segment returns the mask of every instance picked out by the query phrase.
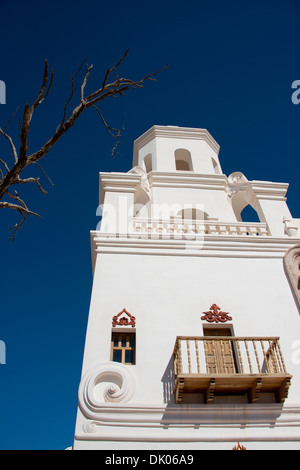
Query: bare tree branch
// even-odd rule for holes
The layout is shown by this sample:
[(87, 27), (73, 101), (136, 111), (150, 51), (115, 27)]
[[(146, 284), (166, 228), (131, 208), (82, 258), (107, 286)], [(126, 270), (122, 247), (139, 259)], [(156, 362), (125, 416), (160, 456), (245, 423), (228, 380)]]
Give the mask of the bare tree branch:
[(81, 70), (84, 63), (86, 62), (87, 58), (86, 56), (85, 58), (81, 63), (78, 68), (76, 72), (71, 78), (71, 92), (69, 97), (65, 104), (64, 108), (64, 112), (62, 121), (59, 127), (63, 126), (62, 125), (65, 121), (67, 110), (68, 105), (72, 98), (76, 89), (75, 85), (74, 84), (74, 80)]
[(123, 135), (124, 129), (124, 115), (123, 118), (122, 128), (120, 129), (114, 128), (108, 125), (104, 119), (104, 118), (99, 108), (95, 105), (91, 106), (97, 111), (105, 127), (110, 134), (115, 140), (116, 142), (112, 150), (112, 156), (114, 156), (115, 151), (119, 143), (119, 140), (122, 135)]
[(29, 183), (33, 182), (36, 183), (39, 189), (42, 193), (43, 194), (47, 194), (47, 191), (43, 189), (39, 181), (39, 178), (30, 177), (28, 178), (23, 179), (19, 178), (17, 179), (16, 183), (23, 184)]
[(15, 111), (10, 117), (6, 125), (3, 130), (5, 131), (3, 132), (5, 132), (9, 125), (11, 121), (17, 112), (19, 108), (19, 107), (18, 105)]
[[(0, 202), (0, 208), (7, 208), (16, 210), (22, 214), (24, 214), (23, 213), (28, 215), (29, 214), (34, 215), (38, 217), (42, 217), (40, 215), (28, 209), (23, 200), (24, 206), (22, 203), (21, 205), (15, 204), (8, 202)], [(11, 194), (10, 197), (13, 197)], [(19, 198), (18, 200), (20, 200)]]
[[(22, 225), (25, 221), (29, 214), (28, 213), (24, 213), (22, 218), (20, 222), (15, 224), (11, 227), (10, 227), (8, 231), (10, 234), (13, 230), (13, 234), (10, 238), (9, 236), (9, 240), (13, 240), (14, 241), (18, 230), (20, 229)], [(33, 214), (36, 215), (38, 216), (38, 214)]]
[(49, 68), (48, 61), (46, 58), (45, 62), (43, 79), (41, 88), (37, 97), (31, 108), (31, 115), (38, 105), (39, 105), (45, 100), (48, 95), (52, 85), (53, 81), (54, 74), (52, 69), (51, 74), (50, 83), (48, 88), (46, 92), (46, 88), (48, 80), (48, 70)]
[(90, 73), (93, 68), (93, 65), (89, 66), (91, 67), (86, 66), (87, 70), (87, 71), (82, 84), (81, 87), (81, 103), (85, 102), (84, 101), (84, 90)]
[(19, 204), (12, 203), (10, 202), (4, 202), (0, 201), (0, 208), (6, 208), (14, 210), (16, 210), (21, 214), (22, 218), (20, 222), (15, 224), (11, 227), (9, 229), (9, 234), (13, 229), (13, 236), (8, 238), (14, 240), (17, 232), (25, 221), (28, 216), (29, 215), (33, 215), (37, 217), (40, 217), (40, 215), (28, 209), (28, 208), (25, 203), (19, 196), (16, 190), (15, 195), (11, 194), (7, 189), (6, 194), (9, 198), (10, 198), (17, 201)]
[(116, 65), (111, 68), (108, 69), (104, 78), (104, 79), (101, 90), (103, 90), (105, 88), (109, 75), (120, 66), (120, 65), (125, 59), (129, 51), (129, 49), (127, 49), (122, 57), (118, 62)]
[(36, 166), (37, 164), (41, 170), (46, 178), (47, 178), (49, 182), (52, 186), (53, 188), (54, 184), (49, 177), (43, 168), (40, 163), (36, 162), (35, 161)]
[[(12, 139), (5, 131), (0, 128), (0, 134), (1, 134), (8, 140), (13, 153), (15, 163), (19, 162), (18, 161), (18, 158), (17, 151)], [(4, 129), (6, 130), (7, 125)]]
[[(76, 72), (71, 78), (71, 92), (63, 107), (62, 120), (51, 137), (35, 152), (28, 154), (28, 140), (33, 114), (38, 107), (48, 96), (53, 83), (54, 74), (52, 69), (49, 78), (49, 63), (45, 60), (42, 83), (38, 93), (32, 105), (26, 103), (20, 123), (20, 146), (18, 152), (11, 136), (6, 132), (12, 118), (16, 112), (12, 115), (5, 127), (0, 129), (0, 133), (8, 142), (13, 154), (14, 164), (11, 170), (7, 161), (0, 159), (3, 169), (0, 169), (0, 208), (7, 208), (19, 211), (23, 219), (9, 230), (14, 230), (13, 239), (28, 215), (40, 216), (29, 209), (15, 190), (13, 195), (9, 190), (10, 186), (31, 183), (35, 183), (42, 194), (46, 194), (46, 190), (42, 187), (38, 177), (33, 176), (22, 178), (21, 175), (25, 168), (33, 164), (37, 164), (50, 183), (54, 185), (41, 166), (39, 162), (74, 124), (84, 111), (91, 107), (95, 108), (105, 128), (115, 140), (115, 144), (112, 150), (113, 157), (124, 131), (124, 117), (121, 129), (114, 128), (106, 122), (100, 109), (95, 105), (110, 97), (124, 96), (129, 89), (143, 88), (146, 81), (155, 80), (157, 75), (169, 66), (165, 67), (138, 80), (134, 80), (127, 78), (120, 78), (116, 72), (128, 54), (128, 49), (118, 62), (112, 67), (107, 69), (103, 79), (101, 87), (85, 96), (85, 90), (94, 65), (86, 65), (86, 71), (80, 86), (80, 95), (77, 103), (68, 115), (68, 111), (71, 101), (75, 99), (75, 93), (76, 89), (75, 82), (84, 65), (86, 58), (80, 64)], [(5, 197), (18, 202), (4, 201)]]
[(2, 163), (8, 173), (10, 171), (8, 166), (6, 162), (1, 159), (0, 158), (0, 163)]

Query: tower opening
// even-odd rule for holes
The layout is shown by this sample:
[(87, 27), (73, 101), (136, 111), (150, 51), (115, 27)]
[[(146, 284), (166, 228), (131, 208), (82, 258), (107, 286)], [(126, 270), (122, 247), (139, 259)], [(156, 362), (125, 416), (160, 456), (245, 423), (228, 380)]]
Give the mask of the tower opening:
[(249, 203), (242, 211), (241, 214), (241, 218), (243, 222), (260, 222), (260, 220), (256, 211)]
[(175, 158), (176, 170), (181, 171), (193, 171), (191, 156), (190, 152), (188, 150), (184, 149), (177, 149), (175, 152)]

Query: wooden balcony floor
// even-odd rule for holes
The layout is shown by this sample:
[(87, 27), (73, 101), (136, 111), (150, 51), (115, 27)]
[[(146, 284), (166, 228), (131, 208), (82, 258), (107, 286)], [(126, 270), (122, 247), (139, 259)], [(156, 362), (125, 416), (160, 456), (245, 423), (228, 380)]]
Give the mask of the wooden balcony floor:
[(274, 392), (277, 402), (283, 402), (288, 395), (288, 391), (291, 381), (292, 376), (288, 374), (199, 374), (179, 374), (176, 379), (174, 391), (177, 403), (181, 403), (184, 393), (204, 393), (205, 403), (212, 403), (215, 394), (222, 395), (228, 395), (244, 393), (248, 394), (249, 403), (255, 403), (259, 398), (260, 393)]

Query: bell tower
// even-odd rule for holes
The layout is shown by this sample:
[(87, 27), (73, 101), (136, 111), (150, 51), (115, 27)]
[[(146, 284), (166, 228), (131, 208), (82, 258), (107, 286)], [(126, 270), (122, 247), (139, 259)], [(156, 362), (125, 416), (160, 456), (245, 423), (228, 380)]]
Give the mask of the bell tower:
[[(298, 359), (300, 318), (299, 271), (300, 247), (300, 220), (292, 217), (286, 202), (288, 184), (262, 181), (251, 181), (239, 170), (227, 176), (223, 173), (218, 156), (219, 146), (207, 130), (172, 126), (153, 126), (134, 142), (132, 168), (126, 173), (100, 173), (99, 201), (102, 219), (96, 230), (91, 232), (93, 283), (81, 379), (78, 396), (79, 402), (73, 449), (137, 450), (142, 449), (233, 449), (240, 443), (248, 449), (297, 449), (300, 441), (300, 377)], [(241, 213), (248, 204), (257, 212), (259, 221), (243, 221)]]
[(189, 171), (200, 174), (221, 174), (222, 172), (218, 158), (219, 146), (206, 129), (185, 128), (181, 128), (174, 126), (154, 126), (134, 142), (133, 166), (138, 166), (144, 169), (147, 173), (152, 170), (162, 172)]

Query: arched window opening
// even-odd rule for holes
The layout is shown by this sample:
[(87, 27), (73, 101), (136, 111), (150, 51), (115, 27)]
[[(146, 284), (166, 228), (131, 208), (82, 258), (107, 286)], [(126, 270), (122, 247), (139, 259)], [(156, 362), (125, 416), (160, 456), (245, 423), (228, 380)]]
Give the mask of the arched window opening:
[(176, 170), (181, 171), (193, 171), (192, 164), (191, 155), (189, 151), (185, 149), (177, 149), (175, 152), (175, 158)]
[(147, 154), (144, 159), (144, 163), (146, 171), (146, 173), (148, 173), (152, 171), (152, 154)]
[(189, 208), (179, 211), (177, 215), (183, 219), (194, 220), (208, 220), (209, 217), (207, 213), (201, 210), (193, 208)]
[(241, 214), (241, 220), (244, 222), (260, 222), (260, 220), (256, 211), (249, 203), (242, 211)]

